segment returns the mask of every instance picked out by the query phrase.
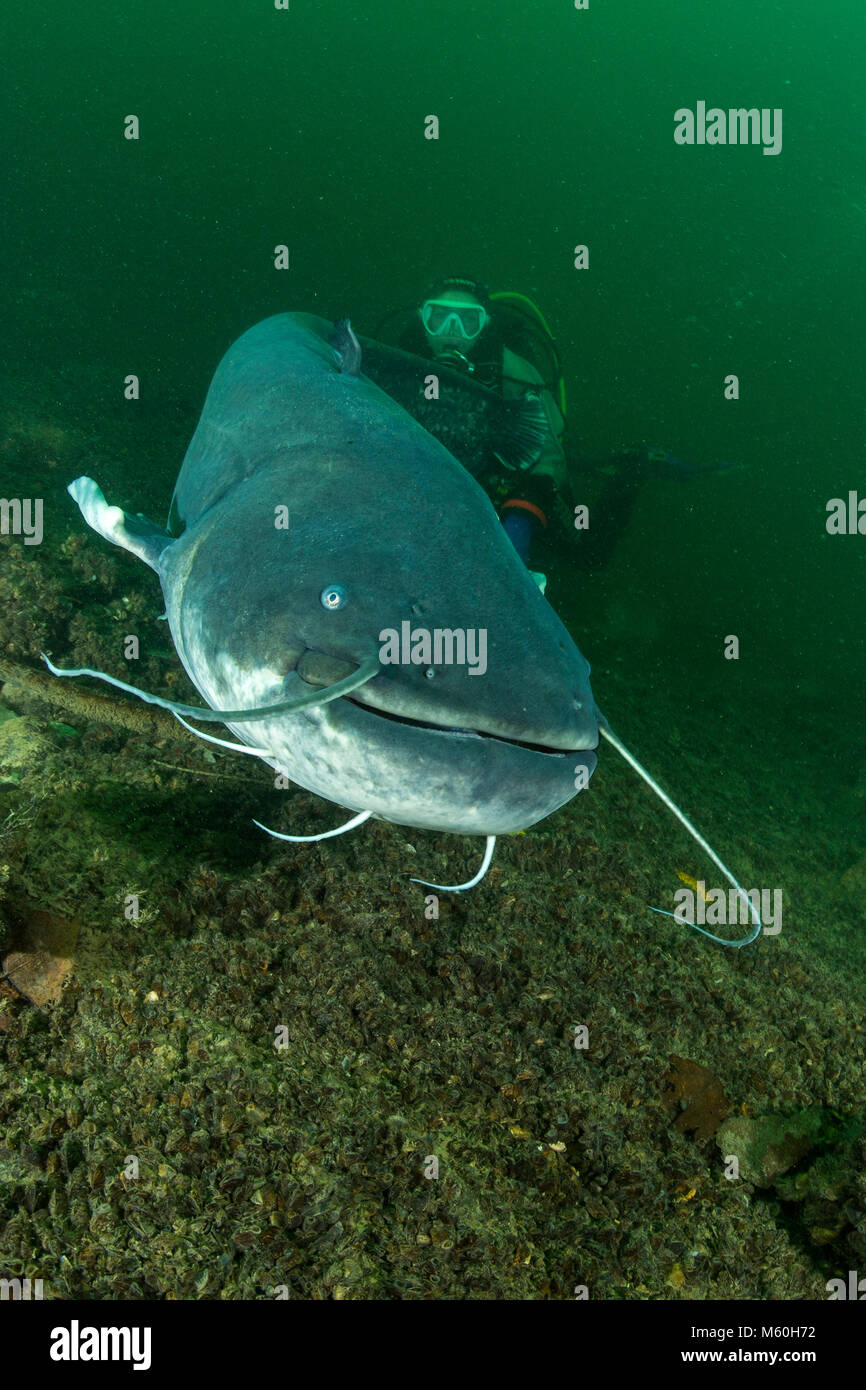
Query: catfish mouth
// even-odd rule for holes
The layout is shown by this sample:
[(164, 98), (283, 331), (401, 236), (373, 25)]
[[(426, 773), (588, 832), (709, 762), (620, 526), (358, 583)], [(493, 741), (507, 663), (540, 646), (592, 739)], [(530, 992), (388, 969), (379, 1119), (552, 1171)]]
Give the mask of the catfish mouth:
[(466, 727), (449, 726), (396, 714), (381, 709), (349, 696), (343, 696), (344, 700), (369, 714), (408, 727), (415, 728), (429, 732), (478, 739), (485, 739), (549, 757), (560, 759), (568, 758), (576, 752), (591, 751), (583, 749), (565, 750), (527, 741), (510, 738)]
[[(597, 729), (594, 743), (589, 746), (557, 746), (526, 740), (467, 726), (449, 725), (384, 709), (366, 697), (366, 684), (341, 696), (340, 701), (354, 706), (368, 715), (400, 725), (434, 734), (474, 739), (483, 739), (549, 758), (562, 759), (593, 750), (598, 744)], [(309, 686), (327, 686), (349, 675), (358, 668), (356, 663), (349, 663), (345, 659), (307, 648), (295, 666), (295, 673)]]

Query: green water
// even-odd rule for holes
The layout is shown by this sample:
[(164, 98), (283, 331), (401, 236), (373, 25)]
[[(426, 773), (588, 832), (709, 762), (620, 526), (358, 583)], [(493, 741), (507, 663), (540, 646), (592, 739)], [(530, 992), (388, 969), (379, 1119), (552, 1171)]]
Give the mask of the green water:
[[(768, 14), (747, 3), (647, 6), (634, 3), (579, 12), (564, 4), (313, 5), (296, 2), (287, 14), (260, 3), (130, 7), (96, 3), (84, 15), (60, 4), (4, 14), (6, 82), (0, 100), (6, 143), (4, 256), (7, 354), (76, 388), (73, 366), (84, 361), (97, 372), (90, 388), (112, 393), (114, 363), (142, 374), (146, 406), (158, 414), (162, 391), (181, 392), (193, 415), (217, 359), (232, 338), (262, 315), (287, 307), (349, 315), (368, 330), (386, 308), (412, 302), (434, 275), (461, 270), (537, 297), (559, 338), (570, 392), (572, 425), (590, 452), (646, 438), (689, 457), (743, 458), (746, 473), (709, 486), (685, 508), (667, 489), (650, 496), (623, 548), (616, 584), (650, 608), (671, 659), (712, 678), (721, 629), (742, 635), (739, 687), (770, 680), (827, 702), (828, 733), (860, 703), (864, 677), (860, 540), (824, 535), (824, 505), (858, 485), (863, 435), (862, 324), (866, 198), (862, 185), (862, 12), (855, 4), (795, 5)], [(784, 109), (784, 142), (777, 158), (752, 147), (680, 148), (673, 143), (673, 110), (699, 101)], [(153, 494), (164, 498), (187, 440), (181, 427)], [(574, 613), (590, 623), (606, 592), (588, 592)], [(271, 248), (280, 241), (290, 246), (291, 270), (274, 272)], [(740, 375), (741, 399), (726, 403), (721, 382), (729, 370)], [(590, 271), (572, 270), (571, 247), (590, 246)], [(128, 112), (142, 120), (139, 142), (121, 138)], [(422, 138), (428, 113), (441, 118), (439, 142)]]
[[(535, 298), (551, 325), (563, 357), (572, 444), (592, 456), (647, 440), (689, 460), (738, 459), (743, 467), (690, 485), (647, 483), (609, 567), (577, 583), (564, 542), (548, 595), (593, 664), (593, 690), (608, 716), (700, 823), (730, 865), (782, 889), (802, 939), (804, 980), (829, 961), (853, 1028), (864, 993), (866, 770), (863, 724), (866, 535), (827, 535), (826, 502), (866, 488), (864, 461), (864, 261), (866, 218), (863, 6), (629, 0), (578, 11), (567, 3), (310, 3), (294, 0), (286, 13), (263, 1), (91, 3), (5, 6), (0, 22), (3, 197), (0, 280), (4, 307), (1, 398), (6, 422), (44, 420), (75, 435), (76, 449), (3, 472), (4, 496), (42, 488), (49, 567), (81, 524), (62, 488), (95, 455), (108, 499), (162, 519), (214, 366), (233, 338), (263, 316), (289, 309), (344, 315), (367, 334), (387, 309), (413, 303), (434, 277), (461, 272)], [(673, 870), (700, 872), (686, 843), (602, 752), (605, 766), (559, 828), (559, 855), (522, 882), (527, 904), (560, 880), (564, 853), (583, 827), (611, 857), (608, 876), (656, 874), (640, 897), (669, 892)], [(782, 109), (783, 148), (675, 145), (674, 110), (697, 105)], [(788, 1039), (814, 1015), (769, 974), (764, 997), (780, 990), (774, 1023)], [(765, 1106), (836, 1105), (831, 1084), (797, 1085)], [(355, 1296), (401, 1296), (400, 1275), (360, 1277)], [(702, 1063), (721, 1027), (700, 986), (688, 1006), (707, 1021)], [(158, 595), (124, 560), (114, 591)], [(518, 1297), (562, 1296), (555, 1272), (542, 1287), (526, 1276)], [(195, 815), (183, 831), (184, 874), (196, 864)], [(684, 933), (662, 938), (680, 961), (698, 946)], [(122, 377), (140, 376), (141, 402), (122, 401)], [(706, 968), (708, 981), (743, 957), (720, 953)], [(39, 643), (6, 649), (36, 669)], [(134, 1296), (132, 1274), (97, 1296)], [(472, 1296), (509, 1296), (493, 1274)], [(603, 1296), (640, 1297), (622, 1276)], [(289, 246), (290, 269), (274, 270), (274, 246)], [(665, 926), (643, 919), (632, 948)], [(575, 245), (589, 246), (589, 270), (573, 268)], [(833, 984), (824, 979), (813, 1010), (828, 1009)], [(739, 661), (723, 659), (728, 634), (740, 637)], [(140, 139), (122, 138), (127, 115), (139, 116)], [(739, 400), (724, 399), (726, 374), (739, 377)], [(738, 1296), (710, 1279), (699, 1296)], [(440, 118), (439, 140), (423, 138), (428, 115)], [(233, 851), (215, 849), (217, 868), (234, 869)], [(845, 1093), (849, 1118), (856, 1108), (856, 1070)], [(333, 1288), (315, 1272), (300, 1293)], [(334, 846), (336, 872), (357, 851)], [(240, 840), (255, 798), (230, 830)], [(757, 1296), (803, 1296), (753, 1284)], [(212, 824), (232, 814), (217, 798)]]

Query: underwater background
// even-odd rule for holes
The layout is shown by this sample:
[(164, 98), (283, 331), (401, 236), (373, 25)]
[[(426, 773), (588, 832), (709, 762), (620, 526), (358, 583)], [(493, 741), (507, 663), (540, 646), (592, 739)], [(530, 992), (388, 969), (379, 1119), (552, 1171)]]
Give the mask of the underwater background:
[[(597, 1299), (824, 1299), (826, 1280), (866, 1266), (864, 1040), (866, 848), (864, 534), (828, 535), (827, 502), (866, 487), (864, 476), (864, 13), (859, 5), (647, 4), (397, 4), (154, 3), (130, 8), (95, 0), (86, 7), (7, 7), (0, 18), (3, 188), (0, 493), (45, 500), (42, 544), (0, 535), (0, 951), (0, 1275), (43, 1277), (47, 1297), (104, 1299), (379, 1298), (570, 1299), (581, 1285)], [(451, 882), (475, 870), (477, 844), (373, 821), (348, 838), (292, 847), (263, 838), (251, 818), (307, 835), (334, 825), (334, 807), (302, 791), (276, 792), (268, 768), (198, 743), (170, 719), (88, 683), (53, 682), (39, 658), (122, 673), (124, 635), (141, 637), (137, 685), (194, 700), (165, 628), (156, 577), (87, 530), (65, 486), (86, 471), (119, 506), (162, 520), (215, 365), (232, 340), (260, 318), (292, 308), (351, 320), (360, 333), (454, 272), (533, 297), (551, 325), (563, 358), (574, 456), (660, 443), (682, 458), (742, 463), (694, 482), (648, 481), (609, 566), (577, 577), (566, 546), (550, 558), (548, 597), (593, 665), (593, 691), (606, 716), (745, 884), (783, 893), (782, 932), (732, 952), (647, 909), (711, 870), (689, 838), (606, 745), (589, 789), (528, 833), (501, 839), (488, 878), (428, 921), (412, 873)], [(698, 103), (783, 109), (783, 148), (675, 145), (673, 112)], [(124, 401), (123, 377), (140, 375), (141, 400)], [(732, 1146), (743, 1159), (739, 1181), (724, 1176)], [(140, 116), (141, 139), (122, 138), (127, 114)], [(724, 399), (726, 374), (739, 375), (740, 399)], [(278, 243), (290, 246), (290, 269), (273, 268)], [(740, 636), (739, 660), (724, 659), (726, 635)], [(589, 246), (589, 269), (574, 269), (575, 245)], [(440, 117), (439, 140), (423, 138), (429, 113)]]

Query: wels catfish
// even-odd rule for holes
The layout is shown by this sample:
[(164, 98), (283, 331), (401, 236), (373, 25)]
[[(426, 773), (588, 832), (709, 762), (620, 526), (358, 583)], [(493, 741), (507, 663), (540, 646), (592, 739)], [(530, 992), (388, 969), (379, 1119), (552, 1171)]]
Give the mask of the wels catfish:
[[(456, 890), (474, 886), (490, 864), (496, 835), (525, 829), (556, 810), (590, 782), (600, 730), (654, 788), (652, 780), (612, 733), (593, 702), (588, 664), (518, 556), (483, 489), (447, 449), (363, 372), (363, 353), (347, 322), (338, 328), (314, 316), (287, 312), (268, 319), (241, 335), (219, 363), (176, 484), (167, 529), (108, 504), (93, 479), (78, 477), (68, 489), (93, 530), (146, 561), (158, 574), (177, 655), (209, 708), (179, 704), (88, 668), (51, 671), (64, 676), (95, 676), (190, 720), (225, 723), (242, 742), (208, 739), (255, 755), (305, 788), (356, 813), (326, 836), (278, 837), (306, 841), (344, 832), (372, 816), (399, 824), (487, 837), (480, 871), (465, 884), (428, 886)], [(737, 882), (681, 812), (658, 791), (741, 894)]]

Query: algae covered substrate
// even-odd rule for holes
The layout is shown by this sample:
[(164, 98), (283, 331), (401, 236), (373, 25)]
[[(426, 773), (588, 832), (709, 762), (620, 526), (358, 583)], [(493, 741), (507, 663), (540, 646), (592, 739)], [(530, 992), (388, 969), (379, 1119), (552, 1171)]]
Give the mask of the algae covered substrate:
[[(103, 1301), (378, 1300), (819, 1301), (866, 1264), (866, 943), (866, 750), (863, 738), (863, 534), (827, 531), (827, 503), (862, 488), (861, 208), (852, 182), (857, 48), (864, 20), (839, 10), (833, 36), (799, 3), (771, 21), (741, 6), (674, 5), (650, 19), (641, 7), (469, 7), (452, 2), (410, 15), (390, 4), (365, 9), (154, 4), (145, 16), (97, 3), (87, 13), (7, 18), (9, 67), (21, 76), (0, 97), (11, 131), (0, 442), (2, 498), (43, 500), (39, 544), (4, 521), (0, 559), (0, 1279), (42, 1281), (45, 1299)], [(345, 837), (302, 845), (274, 841), (251, 821), (311, 837), (336, 825), (343, 812), (106, 686), (51, 678), (41, 658), (129, 677), (124, 643), (136, 637), (135, 685), (198, 704), (173, 648), (155, 575), (87, 529), (64, 488), (87, 472), (119, 506), (162, 520), (216, 360), (244, 327), (285, 308), (352, 316), (364, 333), (438, 274), (466, 269), (543, 303), (564, 358), (575, 460), (644, 441), (741, 465), (696, 483), (648, 480), (607, 568), (587, 575), (562, 535), (545, 552), (549, 598), (593, 663), (593, 691), (606, 716), (749, 889), (765, 891), (778, 919), (751, 947), (729, 950), (650, 910), (714, 873), (687, 835), (606, 745), (589, 788), (541, 824), (499, 841), (492, 869), (472, 893), (431, 896), (411, 878), (460, 883), (477, 869), (479, 842), (372, 821)], [(675, 147), (673, 111), (709, 99), (786, 112), (783, 150)], [(141, 140), (124, 138), (127, 113), (140, 113)], [(589, 246), (589, 269), (575, 269), (574, 244)], [(439, 140), (425, 138), (425, 119), (439, 110)]]

